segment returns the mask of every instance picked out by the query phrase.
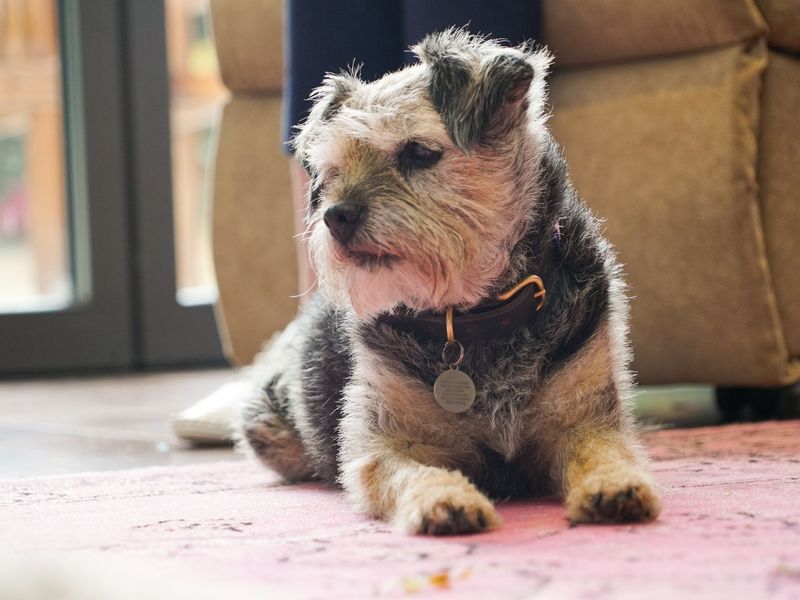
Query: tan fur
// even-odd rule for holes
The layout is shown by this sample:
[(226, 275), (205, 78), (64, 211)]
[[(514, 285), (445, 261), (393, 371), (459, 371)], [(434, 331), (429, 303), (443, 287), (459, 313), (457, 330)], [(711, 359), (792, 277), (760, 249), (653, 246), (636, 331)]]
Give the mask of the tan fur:
[(297, 436), (286, 424), (283, 420), (276, 416), (270, 420), (248, 426), (246, 432), (252, 445), (262, 444), (264, 449), (257, 453), (258, 458), (265, 466), (278, 472), (289, 482), (304, 481), (313, 478), (314, 473), (306, 455), (305, 449)]
[(392, 440), (386, 440), (386, 449), (367, 461), (352, 461), (344, 465), (344, 475), (347, 488), (365, 513), (391, 522), (398, 531), (409, 533), (450, 533), (478, 531), (499, 526), (501, 522), (490, 501), (459, 471), (430, 466), (408, 456), (401, 450), (391, 450)]
[(604, 431), (590, 428), (574, 431), (563, 444), (567, 447), (566, 452), (570, 457), (566, 465), (565, 489), (566, 493), (565, 503), (568, 517), (573, 522), (610, 522), (643, 521), (655, 519), (660, 512), (660, 502), (652, 479), (642, 465), (631, 436), (617, 431)]
[[(613, 383), (613, 362), (609, 328), (607, 324), (598, 330), (586, 345), (569, 361), (568, 367), (563, 368), (547, 381), (538, 396), (538, 409), (550, 428), (556, 433), (590, 422), (610, 418), (605, 411), (597, 410), (601, 407), (592, 399), (599, 393)], [(611, 415), (624, 419), (626, 415), (621, 407)], [(605, 427), (611, 424), (602, 423)]]
[[(353, 502), (366, 513), (392, 522), (398, 530), (411, 533), (436, 533), (457, 518), (456, 530), (475, 531), (499, 525), (500, 521), (491, 504), (458, 469), (469, 468), (476, 460), (472, 437), (457, 415), (443, 414), (429, 391), (415, 381), (384, 371), (384, 376), (369, 384), (378, 387), (383, 402), (373, 405), (363, 399), (371, 397), (359, 388), (367, 382), (354, 381), (346, 392), (350, 401), (341, 425), (342, 445), (342, 481)], [(372, 364), (374, 369), (380, 369), (373, 354), (361, 349), (357, 353), (359, 359)], [(365, 413), (374, 414), (378, 424), (377, 430), (367, 430), (364, 425), (370, 422)]]
[(490, 501), (471, 484), (466, 477), (457, 471), (449, 471), (416, 463), (399, 462), (395, 465), (385, 464), (388, 472), (384, 481), (390, 485), (395, 485), (399, 491), (391, 520), (396, 529), (408, 533), (461, 533), (496, 528), (502, 523)]
[(543, 404), (547, 427), (548, 445), (552, 448), (551, 475), (559, 484), (567, 506), (568, 518), (574, 522), (636, 521), (653, 519), (660, 513), (660, 502), (653, 482), (647, 472), (647, 460), (638, 442), (627, 406), (620, 405), (617, 411), (609, 411), (608, 407), (619, 402), (615, 377), (611, 322), (597, 332), (593, 338), (562, 371), (550, 380)]

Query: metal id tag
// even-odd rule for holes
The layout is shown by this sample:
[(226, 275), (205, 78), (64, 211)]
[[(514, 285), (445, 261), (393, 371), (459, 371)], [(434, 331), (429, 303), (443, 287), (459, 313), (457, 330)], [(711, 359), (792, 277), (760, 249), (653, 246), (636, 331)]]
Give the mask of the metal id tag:
[(476, 394), (474, 384), (471, 378), (461, 371), (451, 368), (438, 376), (434, 383), (434, 396), (439, 405), (444, 409), (453, 413), (461, 413), (466, 411), (471, 407), (474, 402)]

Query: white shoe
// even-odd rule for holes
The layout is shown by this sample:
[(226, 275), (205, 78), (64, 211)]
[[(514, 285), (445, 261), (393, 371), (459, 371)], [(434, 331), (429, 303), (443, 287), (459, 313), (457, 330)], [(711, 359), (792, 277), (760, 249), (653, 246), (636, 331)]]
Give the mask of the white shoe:
[(172, 425), (174, 433), (180, 438), (189, 441), (199, 443), (225, 443), (233, 441), (236, 424), (243, 401), (251, 396), (253, 392), (253, 385), (246, 381), (235, 381), (224, 385), (200, 401), (179, 413), (173, 420)]

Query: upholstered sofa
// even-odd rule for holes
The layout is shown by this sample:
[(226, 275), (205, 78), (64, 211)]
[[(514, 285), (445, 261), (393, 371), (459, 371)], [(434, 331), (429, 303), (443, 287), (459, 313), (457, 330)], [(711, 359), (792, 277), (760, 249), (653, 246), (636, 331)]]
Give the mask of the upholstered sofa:
[[(543, 0), (543, 40), (557, 56), (552, 81), (552, 131), (565, 150), (577, 187), (586, 200), (606, 221), (607, 232), (625, 264), (633, 300), (631, 318), (637, 376), (641, 383), (709, 383), (721, 386), (775, 387), (800, 380), (800, 63), (800, 0)], [(266, 338), (289, 321), (297, 307), (296, 256), (287, 159), (281, 150), (279, 134), (281, 74), (281, 6), (279, 0), (211, 0), (222, 78), (233, 93), (221, 123), (215, 180), (214, 253), (220, 296), (218, 315), (227, 352), (235, 363), (246, 364)]]

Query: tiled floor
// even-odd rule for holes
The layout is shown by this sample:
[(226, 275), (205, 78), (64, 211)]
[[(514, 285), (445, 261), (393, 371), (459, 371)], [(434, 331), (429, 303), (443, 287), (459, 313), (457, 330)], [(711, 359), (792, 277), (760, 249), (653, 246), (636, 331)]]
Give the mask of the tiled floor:
[(142, 466), (193, 463), (235, 459), (237, 455), (229, 448), (193, 448), (177, 440), (170, 430), (170, 416), (193, 403), (234, 377), (232, 370), (212, 370), (118, 376), (2, 382), (0, 386), (0, 478), (61, 474), (82, 471), (108, 470)]
[[(0, 382), (0, 478), (53, 475), (85, 471), (114, 470), (144, 466), (195, 463), (238, 458), (230, 448), (191, 447), (177, 440), (170, 428), (170, 416), (192, 404), (236, 376), (231, 369), (77, 378), (48, 379)], [(637, 410), (645, 425), (662, 427), (666, 424), (702, 425), (716, 423), (717, 419), (710, 388), (674, 387), (657, 387), (640, 390), (637, 400)]]

